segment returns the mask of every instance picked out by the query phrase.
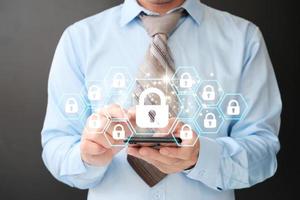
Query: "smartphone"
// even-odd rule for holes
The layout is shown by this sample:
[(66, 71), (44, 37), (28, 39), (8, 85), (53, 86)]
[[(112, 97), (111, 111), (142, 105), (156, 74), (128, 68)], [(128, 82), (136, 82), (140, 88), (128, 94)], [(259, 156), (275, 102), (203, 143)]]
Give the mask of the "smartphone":
[(155, 148), (159, 148), (163, 146), (174, 147), (179, 147), (179, 145), (177, 145), (182, 143), (182, 139), (178, 137), (160, 137), (142, 136), (133, 136), (135, 137), (128, 138), (124, 140), (124, 144), (128, 142), (129, 146), (139, 147), (146, 146)]

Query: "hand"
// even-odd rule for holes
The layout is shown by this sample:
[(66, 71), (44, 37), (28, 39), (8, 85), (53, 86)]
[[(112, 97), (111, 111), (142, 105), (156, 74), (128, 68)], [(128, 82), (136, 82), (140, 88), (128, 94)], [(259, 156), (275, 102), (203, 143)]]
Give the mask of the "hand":
[[(109, 114), (111, 118), (125, 118), (126, 111), (122, 109), (119, 105), (112, 104), (107, 107), (100, 110), (95, 114), (99, 114), (100, 128), (96, 129), (91, 129), (88, 125), (90, 118), (87, 120), (87, 124), (84, 130), (81, 141), (80, 147), (81, 153), (81, 157), (84, 162), (90, 165), (97, 166), (103, 166), (109, 164), (113, 158), (123, 147), (119, 147), (113, 146), (111, 144), (115, 145), (119, 145), (124, 144), (122, 140), (115, 141), (112, 137), (112, 128), (116, 123), (112, 122), (108, 128), (105, 131), (106, 137), (103, 132), (107, 124), (110, 119), (108, 119), (107, 114)], [(108, 139), (110, 142), (109, 144)]]
[[(197, 161), (200, 148), (200, 143), (197, 136), (195, 132), (193, 132), (193, 139), (189, 140), (183, 140), (182, 147), (162, 147), (158, 150), (150, 147), (142, 147), (138, 148), (134, 147), (128, 147), (128, 154), (142, 159), (158, 168), (161, 171), (167, 174), (175, 173), (183, 171), (195, 165)], [(184, 124), (180, 122), (175, 129), (173, 134), (177, 137), (179, 137), (181, 128)], [(169, 128), (173, 123), (175, 119), (170, 119), (169, 126), (164, 129)], [(192, 146), (196, 139), (197, 140), (194, 146)], [(160, 132), (166, 132), (165, 130)]]

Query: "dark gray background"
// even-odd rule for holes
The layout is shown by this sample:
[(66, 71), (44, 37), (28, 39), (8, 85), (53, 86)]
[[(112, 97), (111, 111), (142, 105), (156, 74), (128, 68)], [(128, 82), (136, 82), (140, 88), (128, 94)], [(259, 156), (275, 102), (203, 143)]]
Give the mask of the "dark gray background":
[[(55, 180), (44, 167), (41, 158), (40, 133), (46, 108), (46, 92), (48, 73), (54, 51), (61, 34), (66, 27), (74, 22), (122, 2), (118, 0), (0, 0), (0, 133), (0, 199), (7, 200), (23, 199), (34, 200), (46, 200), (85, 199), (87, 192), (70, 188)], [(282, 148), (278, 156), (279, 166), (277, 174), (272, 178), (251, 188), (237, 191), (237, 199), (250, 200), (257, 199), (291, 199), (295, 197), (297, 169), (299, 168), (293, 160), (300, 157), (296, 153), (296, 138), (298, 133), (296, 129), (296, 91), (296, 69), (299, 65), (299, 33), (296, 28), (300, 23), (296, 8), (294, 1), (260, 0), (205, 0), (204, 2), (217, 8), (228, 11), (252, 21), (260, 27), (265, 37), (278, 79), (284, 105), (282, 125), (280, 136)]]

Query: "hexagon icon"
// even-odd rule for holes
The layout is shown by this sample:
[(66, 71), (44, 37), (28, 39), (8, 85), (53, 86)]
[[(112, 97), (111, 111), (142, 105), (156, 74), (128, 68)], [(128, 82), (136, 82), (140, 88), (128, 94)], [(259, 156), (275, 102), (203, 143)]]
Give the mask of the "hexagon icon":
[[(163, 133), (160, 131), (168, 132), (170, 131), (165, 129), (174, 125), (169, 122), (175, 123), (176, 119), (180, 110), (180, 101), (178, 98), (174, 89), (170, 84), (170, 82), (163, 79), (137, 79), (138, 84), (136, 85), (141, 85), (143, 87), (134, 88), (131, 96), (132, 100), (131, 107), (136, 108), (136, 116), (137, 132), (140, 134), (144, 134)], [(174, 118), (171, 120), (169, 119)]]
[(211, 133), (217, 134), (224, 122), (224, 120), (221, 113), (219, 111), (217, 107), (205, 107), (203, 108), (202, 108), (198, 115), (197, 114), (196, 121), (198, 126), (201, 131), (201, 133), (208, 134), (213, 134)]
[(236, 93), (228, 93), (227, 95), (226, 93), (219, 106), (219, 107), (223, 115), (226, 120), (239, 120), (243, 118), (245, 116), (248, 109), (248, 106), (246, 101), (242, 94)]
[(208, 106), (217, 106), (220, 101), (224, 93), (224, 92), (221, 86), (218, 81), (214, 80), (203, 80), (197, 89), (197, 92), (196, 92), (199, 99), (202, 104)]
[(105, 100), (108, 95), (108, 90), (106, 89), (104, 81), (89, 81), (86, 83), (86, 87), (82, 90), (82, 94), (84, 97), (88, 105), (92, 107), (92, 108), (99, 107), (103, 107), (105, 104)]
[(132, 77), (128, 71), (128, 68), (126, 67), (111, 67), (109, 71), (105, 77), (105, 84), (107, 89), (113, 93), (121, 93), (128, 92), (134, 82)]
[[(195, 120), (189, 119), (181, 119), (179, 118), (176, 124), (175, 124), (170, 132), (176, 142), (178, 146), (185, 147), (191, 147), (195, 145), (198, 140), (200, 133), (200, 131), (194, 121)], [(179, 137), (182, 139), (182, 143), (181, 144), (177, 143), (177, 141), (175, 138), (175, 137)]]
[(171, 80), (171, 83), (172, 85), (178, 93), (191, 93), (195, 91), (200, 81), (200, 79), (196, 69), (193, 67), (178, 67)]
[(82, 126), (86, 128), (89, 133), (104, 133), (105, 128), (106, 129), (110, 122), (110, 118), (105, 112), (104, 114), (106, 118), (106, 120), (103, 119), (97, 111), (98, 110), (93, 110), (90, 106), (82, 116), (80, 122), (81, 120)]
[(62, 111), (62, 117), (67, 120), (79, 120), (82, 115), (85, 111), (87, 107), (86, 103), (85, 102), (82, 98), (80, 94), (76, 93), (67, 93), (62, 96), (59, 104)]
[[(112, 119), (109, 124), (105, 130), (104, 134), (109, 144), (114, 147), (121, 147), (127, 145), (127, 144), (132, 136), (135, 132), (134, 128), (132, 127), (130, 122), (127, 120), (116, 119)], [(129, 138), (125, 144), (124, 142), (125, 138)]]
[(201, 109), (201, 105), (198, 101), (196, 94), (192, 93), (188, 94), (179, 94), (177, 95), (180, 101), (180, 106), (181, 110), (179, 114), (178, 113), (178, 118), (183, 119), (191, 119), (195, 117), (200, 110)]

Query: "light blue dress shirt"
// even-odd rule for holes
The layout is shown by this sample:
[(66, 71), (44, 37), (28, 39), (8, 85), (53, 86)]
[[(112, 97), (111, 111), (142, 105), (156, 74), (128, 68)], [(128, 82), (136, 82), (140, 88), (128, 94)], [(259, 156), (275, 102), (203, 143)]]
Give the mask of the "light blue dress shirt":
[(89, 189), (88, 200), (115, 200), (119, 199), (138, 200), (142, 199), (173, 200), (189, 199), (216, 200), (234, 200), (234, 189), (249, 187), (270, 177), (275, 173), (277, 167), (276, 154), (279, 150), (278, 132), (280, 124), (281, 102), (279, 92), (271, 62), (261, 33), (257, 27), (250, 22), (225, 12), (219, 11), (209, 7), (196, 0), (187, 0), (181, 7), (185, 8), (189, 14), (169, 39), (168, 43), (172, 51), (176, 66), (196, 66), (202, 80), (210, 79), (211, 72), (226, 91), (234, 93), (242, 93), (247, 102), (249, 111), (243, 120), (233, 123), (227, 121), (217, 135), (200, 136), (200, 152), (198, 161), (195, 167), (189, 171), (169, 175), (153, 188), (148, 187), (133, 170), (127, 162), (125, 149), (118, 153), (108, 166), (98, 167), (88, 166), (80, 158), (80, 139), (86, 118), (90, 115), (90, 111), (85, 112), (79, 120), (63, 120), (64, 111), (60, 103), (62, 96), (69, 93), (87, 95), (86, 90), (83, 89), (88, 81), (102, 80), (112, 66), (126, 66), (129, 73), (134, 74), (142, 61), (149, 44), (150, 39), (137, 17), (141, 11), (150, 12), (143, 8), (134, 0), (126, 0), (123, 4), (76, 23), (67, 28), (63, 34), (57, 48), (53, 61), (49, 78), (47, 112), (42, 133), (43, 159), (47, 167), (54, 177), (70, 186), (82, 189)]

